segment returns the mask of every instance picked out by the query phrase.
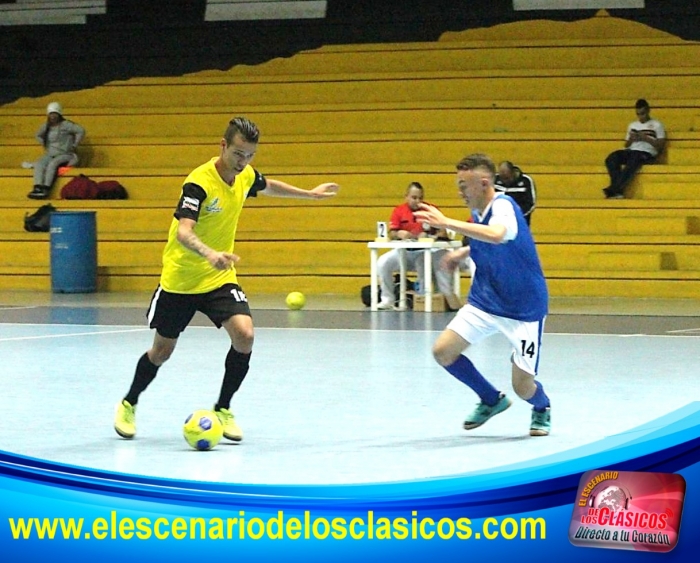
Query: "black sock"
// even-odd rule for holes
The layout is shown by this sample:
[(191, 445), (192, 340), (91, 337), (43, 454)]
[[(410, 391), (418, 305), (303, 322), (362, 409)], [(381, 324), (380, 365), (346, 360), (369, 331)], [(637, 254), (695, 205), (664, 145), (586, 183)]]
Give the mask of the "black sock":
[(137, 363), (135, 374), (131, 387), (124, 399), (133, 406), (136, 405), (140, 394), (146, 389), (156, 376), (159, 367), (152, 363), (148, 357), (147, 353), (144, 353)]
[(249, 364), (252, 353), (243, 354), (231, 347), (227, 355), (225, 362), (225, 372), (223, 380), (219, 399), (214, 410), (219, 410), (222, 408), (229, 409), (232, 396), (237, 392), (246, 376), (249, 368)]

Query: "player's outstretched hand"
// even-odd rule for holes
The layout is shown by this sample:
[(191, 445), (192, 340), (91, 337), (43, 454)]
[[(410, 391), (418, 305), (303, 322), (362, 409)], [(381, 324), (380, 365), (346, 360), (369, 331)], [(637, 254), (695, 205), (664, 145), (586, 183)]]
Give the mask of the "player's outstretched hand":
[(455, 271), (460, 264), (460, 260), (458, 256), (455, 256), (455, 252), (446, 252), (442, 257), (440, 261), (440, 269), (447, 272), (451, 273)]
[(442, 257), (440, 261), (440, 267), (441, 269), (451, 273), (461, 266), (470, 255), (470, 248), (466, 246), (454, 250), (450, 252), (446, 252)]
[(240, 260), (239, 256), (235, 254), (224, 252), (216, 252), (211, 254), (208, 259), (211, 265), (215, 268), (219, 270), (225, 270), (233, 268), (236, 262)]
[(414, 213), (415, 216), (418, 221), (423, 221), (429, 223), (431, 227), (440, 227), (444, 226), (446, 218), (442, 212), (435, 207), (425, 203), (419, 203), (419, 210)]
[(336, 183), (330, 182), (321, 184), (309, 191), (315, 199), (318, 199), (332, 197), (336, 195), (341, 187)]

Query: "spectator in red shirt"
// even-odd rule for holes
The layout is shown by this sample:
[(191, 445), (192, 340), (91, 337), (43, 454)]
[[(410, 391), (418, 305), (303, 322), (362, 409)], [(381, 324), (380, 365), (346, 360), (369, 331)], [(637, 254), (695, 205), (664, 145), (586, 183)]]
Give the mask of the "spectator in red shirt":
[[(419, 209), (419, 204), (423, 202), (424, 190), (422, 185), (418, 182), (411, 182), (406, 191), (404, 203), (398, 206), (393, 210), (389, 224), (388, 235), (391, 240), (415, 240), (423, 236), (446, 237), (446, 233), (435, 229), (417, 220), (413, 214)], [(379, 257), (377, 265), (381, 286), (381, 298), (378, 308), (382, 310), (390, 310), (394, 308), (394, 273), (400, 269), (400, 249), (392, 249)], [(452, 308), (459, 307), (459, 298), (453, 294), (453, 282), (452, 273), (440, 268), (440, 262), (447, 249), (436, 249), (431, 252), (433, 273), (438, 291), (444, 295)], [(424, 264), (424, 250), (406, 250), (406, 263), (407, 271), (416, 271), (419, 285), (423, 288)]]

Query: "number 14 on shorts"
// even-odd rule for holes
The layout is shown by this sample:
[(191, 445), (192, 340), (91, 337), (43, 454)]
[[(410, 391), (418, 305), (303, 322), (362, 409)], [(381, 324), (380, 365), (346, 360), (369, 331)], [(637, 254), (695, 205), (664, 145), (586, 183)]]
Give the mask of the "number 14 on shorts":
[(535, 355), (536, 351), (535, 342), (529, 342), (525, 340), (521, 340), (521, 356), (528, 356), (532, 359)]

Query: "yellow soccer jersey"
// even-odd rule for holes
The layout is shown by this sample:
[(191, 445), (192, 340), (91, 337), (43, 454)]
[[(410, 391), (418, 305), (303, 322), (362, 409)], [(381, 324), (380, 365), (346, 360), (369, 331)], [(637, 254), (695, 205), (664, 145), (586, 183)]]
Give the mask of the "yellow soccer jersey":
[(258, 191), (264, 189), (266, 184), (264, 177), (248, 165), (236, 176), (233, 186), (226, 184), (219, 175), (214, 163), (218, 159), (214, 158), (191, 172), (184, 182), (180, 200), (169, 230), (168, 241), (163, 252), (163, 267), (160, 284), (166, 291), (174, 293), (197, 294), (209, 292), (227, 283), (238, 283), (235, 268), (228, 270), (218, 270), (211, 266), (205, 258), (183, 246), (177, 239), (178, 221), (181, 216), (196, 220), (194, 231), (202, 242), (216, 251), (233, 253), (236, 229), (245, 199), (249, 196), (256, 196)]

